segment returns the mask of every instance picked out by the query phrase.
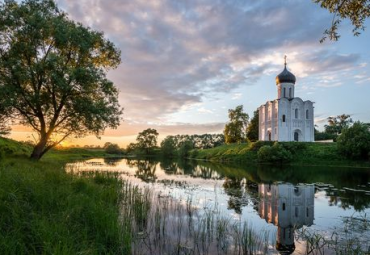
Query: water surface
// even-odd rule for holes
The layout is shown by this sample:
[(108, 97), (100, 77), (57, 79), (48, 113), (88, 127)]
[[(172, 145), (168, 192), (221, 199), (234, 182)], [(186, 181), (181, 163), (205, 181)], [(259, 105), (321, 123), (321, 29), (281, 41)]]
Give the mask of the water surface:
[[(278, 167), (263, 165), (222, 164), (198, 161), (189, 161), (118, 159), (92, 159), (83, 162), (67, 164), (68, 169), (83, 171), (109, 171), (120, 172), (122, 177), (141, 187), (146, 187), (160, 196), (169, 196), (176, 199), (180, 203), (191, 200), (192, 205), (201, 211), (210, 208), (216, 208), (223, 215), (233, 220), (242, 222), (247, 221), (256, 232), (267, 231), (272, 245), (269, 249), (269, 254), (306, 254), (310, 252), (306, 242), (313, 244), (315, 240), (322, 237), (317, 243), (317, 254), (328, 242), (343, 243), (349, 242), (356, 247), (360, 246), (365, 255), (370, 246), (370, 169), (356, 168), (324, 167)], [(327, 249), (325, 254), (335, 254), (335, 249)]]

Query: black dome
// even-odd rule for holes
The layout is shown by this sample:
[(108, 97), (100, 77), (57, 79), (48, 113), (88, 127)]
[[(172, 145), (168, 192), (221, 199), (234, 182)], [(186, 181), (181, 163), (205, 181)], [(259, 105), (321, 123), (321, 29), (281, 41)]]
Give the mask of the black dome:
[(276, 76), (276, 84), (285, 83), (291, 83), (295, 84), (296, 80), (296, 78), (292, 73), (287, 70), (286, 65), (285, 65), (284, 69), (280, 74)]
[(295, 246), (294, 242), (292, 245), (284, 245), (280, 243), (276, 243), (276, 250), (282, 255), (287, 255), (292, 254), (295, 250)]

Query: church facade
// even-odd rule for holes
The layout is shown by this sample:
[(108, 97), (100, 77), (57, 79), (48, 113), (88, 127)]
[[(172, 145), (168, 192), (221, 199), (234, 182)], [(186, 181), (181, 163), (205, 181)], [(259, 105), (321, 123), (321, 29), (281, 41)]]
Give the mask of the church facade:
[(313, 102), (308, 100), (304, 101), (300, 98), (295, 96), (295, 89), (296, 77), (290, 72), (287, 69), (286, 59), (284, 69), (280, 74), (276, 76), (277, 95), (277, 99), (267, 102), (259, 107), (259, 140), (264, 141), (291, 141), (314, 142), (314, 111)]

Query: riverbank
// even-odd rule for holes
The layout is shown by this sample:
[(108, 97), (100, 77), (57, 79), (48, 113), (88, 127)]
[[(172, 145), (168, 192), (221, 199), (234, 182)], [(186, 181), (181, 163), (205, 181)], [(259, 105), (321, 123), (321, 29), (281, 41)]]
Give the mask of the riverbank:
[(283, 161), (269, 162), (258, 157), (258, 151), (264, 146), (271, 146), (274, 144), (270, 142), (250, 142), (252, 143), (223, 145), (215, 148), (200, 150), (193, 150), (191, 153), (191, 158), (201, 160), (221, 162), (238, 162), (254, 164), (261, 163), (272, 163), (277, 164), (298, 165), (323, 166), (345, 166), (366, 167), (370, 167), (370, 161), (356, 160), (348, 159), (339, 154), (336, 143), (279, 143), (290, 156), (289, 161)]
[(102, 156), (103, 152), (80, 149), (51, 151), (39, 163), (28, 159), (31, 150), (29, 146), (12, 140), (0, 138), (0, 243), (1, 254), (130, 254), (131, 236), (131, 230), (125, 226), (129, 223), (121, 218), (122, 214), (120, 206), (123, 199), (127, 200), (127, 193), (129, 184), (118, 179), (116, 174), (99, 173), (78, 175), (68, 174), (64, 171), (64, 166), (67, 161), (82, 159), (89, 157)]

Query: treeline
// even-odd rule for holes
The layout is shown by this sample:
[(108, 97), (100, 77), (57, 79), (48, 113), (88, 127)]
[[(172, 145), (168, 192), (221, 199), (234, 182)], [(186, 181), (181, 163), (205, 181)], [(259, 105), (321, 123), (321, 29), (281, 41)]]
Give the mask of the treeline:
[(207, 149), (216, 147), (221, 145), (225, 143), (225, 136), (222, 134), (204, 134), (202, 135), (185, 135), (167, 136), (161, 143), (161, 155), (168, 157), (179, 157), (184, 158), (188, 157), (191, 150), (196, 149)]
[(127, 155), (144, 156), (163, 156), (169, 158), (174, 158), (176, 157), (185, 158), (189, 156), (189, 152), (194, 149), (207, 149), (219, 146), (225, 143), (225, 136), (222, 134), (213, 134), (191, 135), (173, 135), (168, 136), (158, 145), (158, 138), (159, 134), (156, 129), (148, 128), (138, 134), (135, 143), (131, 143), (124, 149), (120, 148), (116, 143), (106, 143), (103, 148), (107, 154)]

